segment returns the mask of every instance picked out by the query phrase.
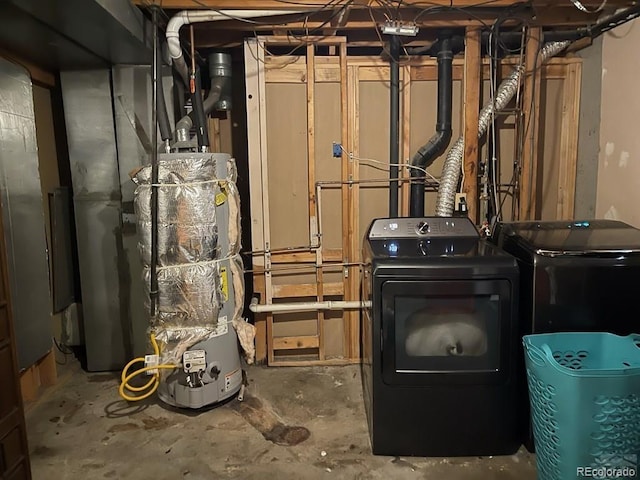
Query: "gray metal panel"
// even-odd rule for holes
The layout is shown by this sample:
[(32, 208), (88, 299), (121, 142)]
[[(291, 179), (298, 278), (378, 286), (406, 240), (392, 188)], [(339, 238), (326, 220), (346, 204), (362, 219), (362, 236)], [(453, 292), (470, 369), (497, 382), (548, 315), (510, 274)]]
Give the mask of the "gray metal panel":
[(0, 58), (0, 182), (2, 209), (7, 247), (8, 265), (19, 367), (25, 368), (33, 364), (51, 349), (52, 325), (50, 307), (49, 276), (42, 197), (39, 174), (32, 87), (28, 73), (21, 68)]
[[(128, 290), (129, 306), (132, 328), (133, 353), (136, 357), (147, 352), (147, 332), (149, 315), (145, 308), (145, 292), (142, 277), (142, 262), (137, 248), (138, 240), (136, 229), (136, 220), (133, 209), (133, 197), (136, 186), (129, 175), (133, 170), (150, 163), (150, 154), (152, 133), (151, 120), (151, 101), (152, 97), (150, 68), (146, 66), (118, 66), (113, 67), (113, 82), (114, 108), (118, 153), (120, 189), (122, 197), (123, 220), (122, 239), (123, 254), (122, 265), (126, 270), (121, 276), (123, 287)], [(167, 69), (164, 76), (164, 91), (169, 117), (173, 119), (171, 96), (171, 72)]]
[(79, 264), (82, 293), (85, 340), (87, 352), (87, 368), (92, 371), (117, 370), (131, 357), (131, 326), (128, 308), (129, 303), (128, 274), (123, 266), (126, 262), (122, 240), (121, 201), (120, 184), (112, 102), (110, 70), (102, 70), (66, 72), (61, 73), (61, 78), (74, 196)]
[(49, 205), (51, 229), (51, 265), (52, 271), (53, 309), (56, 314), (65, 309), (76, 300), (75, 295), (76, 290), (74, 280), (74, 257), (71, 233), (71, 193), (69, 187), (57, 187), (49, 196)]

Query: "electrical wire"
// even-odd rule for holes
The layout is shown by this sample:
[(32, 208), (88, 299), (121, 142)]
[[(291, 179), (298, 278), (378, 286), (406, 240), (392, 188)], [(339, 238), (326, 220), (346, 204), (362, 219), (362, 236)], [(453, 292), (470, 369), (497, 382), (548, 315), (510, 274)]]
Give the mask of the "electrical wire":
[(604, 9), (607, 4), (607, 0), (602, 0), (602, 2), (599, 7), (598, 7), (594, 10), (590, 10), (583, 5), (581, 1), (577, 0), (571, 0), (571, 1), (576, 8), (581, 11), (585, 13), (598, 13)]
[(52, 337), (55, 346), (59, 352), (66, 356), (68, 355), (72, 355), (73, 351), (69, 349), (69, 347), (58, 341), (55, 337)]
[[(490, 30), (488, 52), (490, 59), (490, 92), (491, 102), (495, 102), (496, 71), (494, 61), (499, 59), (498, 47), (501, 47), (504, 52), (512, 54), (518, 52), (522, 55), (527, 34), (528, 22), (515, 15), (525, 4), (518, 4), (497, 18)], [(490, 156), (491, 164), (487, 163), (487, 167), (490, 171), (491, 193), (492, 205), (494, 210), (493, 215), (496, 220), (500, 220), (503, 215), (503, 207), (506, 199), (509, 194), (509, 188), (506, 192), (498, 187), (500, 171), (500, 165), (498, 151), (497, 124), (495, 114), (497, 112), (492, 112), (491, 121), (491, 149)], [(510, 19), (520, 20), (522, 31), (519, 49), (510, 49), (500, 40), (501, 36), (500, 28), (503, 23)], [(516, 186), (516, 178), (521, 160), (522, 148), (518, 147), (512, 177), (509, 184), (514, 191), (510, 194), (515, 200)], [(525, 72), (525, 76), (530, 74), (536, 75), (541, 67), (536, 63), (532, 72)], [(542, 45), (538, 45), (538, 55)], [(529, 117), (526, 122), (531, 122)], [(525, 130), (528, 131), (528, 123)], [(522, 57), (519, 65), (523, 62)], [(516, 141), (521, 142), (517, 137)]]
[[(496, 115), (495, 108), (493, 108), (491, 118), (491, 165), (486, 164), (491, 174), (491, 178), (493, 194), (492, 197), (494, 205), (493, 215), (499, 219), (498, 202), (497, 177), (496, 173), (498, 161), (496, 123)], [(497, 74), (495, 70), (495, 66), (493, 61), (490, 61), (489, 70), (490, 80), (489, 78), (490, 90), (490, 102), (495, 105)], [(492, 52), (494, 45), (493, 29), (492, 29), (489, 36), (489, 56), (493, 57)]]
[[(315, 8), (303, 13), (299, 16), (278, 22), (262, 22), (254, 20), (250, 18), (243, 18), (234, 15), (228, 11), (212, 8), (200, 0), (190, 0), (195, 4), (202, 7), (203, 10), (215, 12), (229, 19), (251, 24), (258, 26), (265, 26), (265, 27), (286, 25), (292, 22), (303, 21), (307, 20), (312, 16), (322, 12), (328, 9), (342, 4), (345, 0), (331, 0), (319, 7)], [(299, 2), (287, 2), (283, 0), (278, 0), (279, 2), (288, 5), (308, 7), (310, 5)], [(348, 0), (347, 3), (351, 4), (354, 0)], [(278, 16), (277, 11), (274, 11), (274, 16)]]
[(341, 150), (352, 159), (357, 160), (361, 162), (372, 163), (378, 165), (380, 165), (384, 168), (376, 167), (372, 167), (381, 170), (388, 171), (389, 169), (384, 167), (396, 166), (401, 168), (405, 168), (409, 170), (414, 170), (419, 171), (432, 180), (438, 184), (441, 182), (434, 176), (425, 169), (409, 164), (392, 164), (378, 160), (369, 158), (359, 157), (355, 156), (352, 152), (347, 152), (342, 145), (339, 145)]
[[(283, 54), (276, 55), (269, 51), (265, 45), (258, 39), (258, 32), (254, 30), (253, 34), (256, 40), (257, 46), (263, 50), (265, 54), (271, 57), (286, 57), (291, 56), (298, 50), (304, 48), (310, 44), (315, 44), (317, 39), (311, 39), (296, 35), (289, 31), (287, 33), (287, 38), (292, 38), (298, 41), (297, 45), (293, 46), (290, 50)], [(344, 6), (337, 10), (320, 25), (310, 30), (305, 30), (305, 36), (308, 37), (312, 35), (317, 31), (320, 31), (327, 26), (346, 9), (350, 7), (354, 0), (348, 0), (344, 5)], [(269, 68), (278, 69), (284, 68), (298, 60), (296, 58), (292, 58), (289, 62), (283, 62), (282, 64), (275, 66), (271, 63)], [(257, 62), (265, 64), (267, 63), (256, 56), (253, 50), (249, 49), (250, 54)], [(330, 35), (319, 35), (319, 37), (328, 38)]]
[(484, 19), (474, 14), (470, 9), (490, 5), (497, 2), (499, 0), (488, 0), (463, 7), (455, 7), (452, 0), (448, 6), (444, 6), (433, 2), (419, 2), (408, 4), (404, 1), (401, 2), (406, 6), (413, 6), (430, 5), (421, 11), (414, 17), (413, 22), (416, 23), (421, 16), (427, 13), (435, 13), (452, 10), (462, 13), (477, 21), (486, 28), (490, 28), (490, 25), (487, 24)]
[[(124, 400), (132, 402), (142, 400), (149, 397), (158, 389), (160, 382), (160, 378), (159, 369), (174, 369), (179, 367), (177, 365), (169, 364), (161, 364), (152, 366), (148, 366), (138, 369), (131, 373), (128, 373), (129, 369), (136, 363), (145, 363), (145, 357), (139, 357), (130, 361), (124, 368), (121, 374), (121, 383), (119, 387), (119, 394)], [(152, 375), (152, 378), (144, 385), (137, 387), (129, 384), (134, 378), (144, 373), (156, 370)], [(158, 345), (154, 334), (151, 334), (150, 339), (154, 351), (154, 355), (159, 359), (160, 353)]]
[(66, 365), (67, 363), (67, 359), (69, 355), (73, 355), (73, 351), (72, 351), (65, 345), (61, 343), (53, 336), (52, 338), (54, 344), (56, 348), (63, 356), (64, 361), (58, 361), (56, 358), (56, 364), (61, 365)]

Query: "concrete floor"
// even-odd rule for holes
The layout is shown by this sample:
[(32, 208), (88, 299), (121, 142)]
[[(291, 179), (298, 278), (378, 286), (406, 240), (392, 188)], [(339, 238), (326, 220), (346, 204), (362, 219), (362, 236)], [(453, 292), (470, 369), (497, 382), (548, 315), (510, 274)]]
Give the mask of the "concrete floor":
[[(27, 422), (33, 475), (34, 479), (111, 479), (273, 479), (391, 479), (398, 480), (421, 479), (480, 480), (535, 479), (535, 459), (523, 449), (514, 456), (486, 458), (400, 458), (373, 456), (370, 449), (358, 367), (269, 368), (252, 367), (247, 371), (250, 383), (244, 403), (235, 401), (202, 413), (171, 411), (155, 400), (132, 406), (120, 400), (117, 393), (118, 376), (114, 374), (90, 374), (72, 363), (65, 368), (57, 385), (45, 392), (37, 402), (27, 406)], [(298, 446), (288, 446), (279, 444), (299, 442)]]

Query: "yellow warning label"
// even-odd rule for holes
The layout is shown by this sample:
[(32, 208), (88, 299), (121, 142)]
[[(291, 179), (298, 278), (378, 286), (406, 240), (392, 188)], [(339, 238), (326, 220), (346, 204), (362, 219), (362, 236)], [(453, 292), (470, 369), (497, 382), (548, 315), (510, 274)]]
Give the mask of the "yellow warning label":
[(220, 192), (216, 194), (215, 198), (215, 202), (216, 206), (219, 206), (223, 204), (226, 200), (227, 199), (226, 182), (224, 182), (220, 184)]
[(215, 202), (216, 206), (220, 206), (221, 205), (225, 202), (227, 197), (226, 192), (222, 191), (215, 195)]
[(225, 267), (221, 267), (220, 270), (221, 280), (221, 284), (224, 301), (227, 301), (229, 297), (228, 290), (228, 283), (227, 268)]

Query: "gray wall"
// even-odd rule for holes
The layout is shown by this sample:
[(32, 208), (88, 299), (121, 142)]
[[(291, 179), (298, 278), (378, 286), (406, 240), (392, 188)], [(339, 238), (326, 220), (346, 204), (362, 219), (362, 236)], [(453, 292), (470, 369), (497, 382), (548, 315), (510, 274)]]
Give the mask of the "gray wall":
[(42, 195), (40, 182), (32, 85), (29, 74), (21, 67), (0, 58), (0, 194), (8, 261), (8, 268), (19, 368), (23, 369), (35, 363), (51, 349), (53, 332), (51, 318), (48, 263)]
[(600, 123), (602, 76), (602, 37), (594, 41), (593, 45), (579, 52), (579, 56), (583, 59), (579, 135), (576, 187), (575, 217), (588, 219), (596, 217), (596, 202), (600, 132)]
[(640, 22), (636, 20), (619, 27), (606, 34), (603, 40), (603, 61), (600, 75), (602, 79), (602, 106), (600, 120), (600, 152), (598, 168), (598, 187), (596, 212), (599, 217), (621, 220), (640, 228), (640, 209), (638, 205), (640, 201), (640, 135), (637, 122), (640, 117), (640, 97), (637, 86), (640, 73), (640, 61), (638, 61), (637, 47), (640, 43)]

